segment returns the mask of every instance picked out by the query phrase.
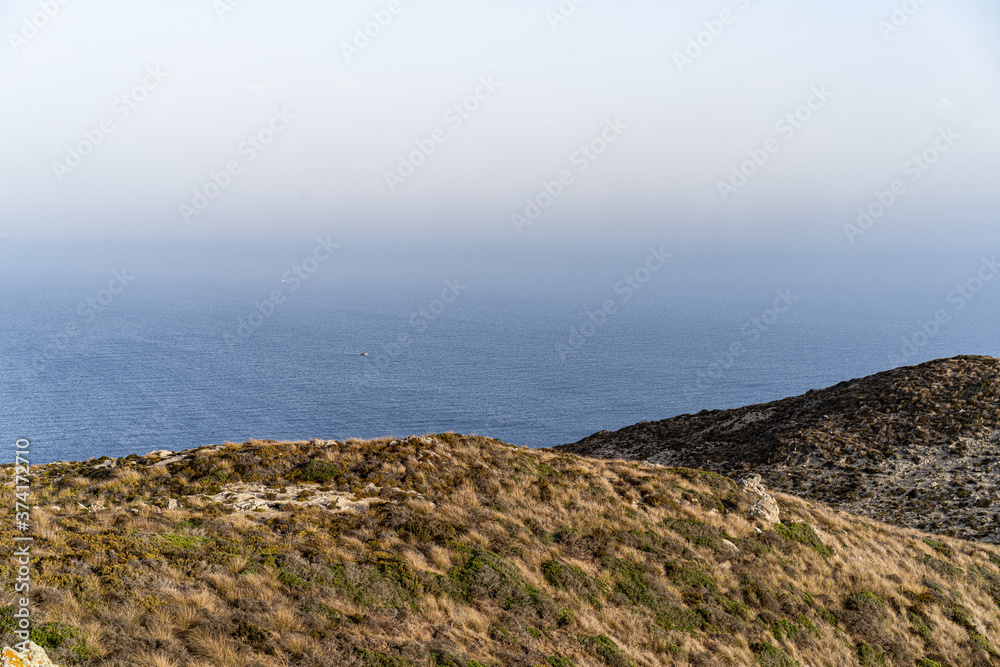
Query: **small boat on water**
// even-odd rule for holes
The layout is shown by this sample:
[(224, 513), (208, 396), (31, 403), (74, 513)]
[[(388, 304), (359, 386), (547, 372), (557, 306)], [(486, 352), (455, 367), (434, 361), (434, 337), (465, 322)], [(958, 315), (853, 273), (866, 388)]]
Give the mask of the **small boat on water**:
[(361, 352), (359, 356), (369, 356), (369, 353), (365, 352)]

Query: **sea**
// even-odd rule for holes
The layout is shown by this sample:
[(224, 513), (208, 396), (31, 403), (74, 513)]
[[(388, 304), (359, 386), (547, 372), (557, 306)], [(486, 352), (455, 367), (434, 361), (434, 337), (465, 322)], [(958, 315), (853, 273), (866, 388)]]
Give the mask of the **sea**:
[(899, 366), (960, 354), (999, 355), (1000, 281), (992, 253), (976, 248), (934, 248), (922, 253), (866, 252), (649, 239), (562, 242), (417, 240), (355, 241), (324, 235), (292, 240), (5, 240), (0, 246), (0, 438), (11, 461), (16, 439), (28, 439), (34, 463), (128, 455), (255, 439), (295, 440), (394, 437), (453, 431), (534, 447), (571, 443), (598, 431), (690, 413), (771, 401)]

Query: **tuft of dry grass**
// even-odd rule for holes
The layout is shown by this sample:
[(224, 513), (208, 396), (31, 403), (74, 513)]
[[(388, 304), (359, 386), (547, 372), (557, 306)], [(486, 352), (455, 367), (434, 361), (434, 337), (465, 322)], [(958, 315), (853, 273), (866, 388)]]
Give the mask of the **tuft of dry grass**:
[(180, 663), (171, 657), (161, 653), (154, 653), (142, 652), (137, 657), (137, 663), (143, 667), (181, 667)]
[(198, 628), (193, 630), (187, 634), (186, 639), (187, 644), (193, 654), (204, 659), (216, 667), (238, 667), (241, 663), (241, 657), (236, 644), (230, 639), (212, 631)]

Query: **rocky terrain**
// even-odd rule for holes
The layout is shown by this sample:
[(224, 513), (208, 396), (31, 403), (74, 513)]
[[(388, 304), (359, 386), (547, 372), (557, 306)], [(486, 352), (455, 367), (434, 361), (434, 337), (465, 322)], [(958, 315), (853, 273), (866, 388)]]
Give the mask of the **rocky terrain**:
[[(735, 481), (712, 473), (639, 462), (590, 460), (564, 452), (528, 450), (485, 438), (441, 434), (400, 440), (279, 442), (256, 441), (137, 456), (34, 466), (31, 483), (31, 638), (57, 665), (93, 667), (426, 667), (748, 666), (757, 667), (977, 667), (1000, 664), (1000, 547), (884, 525), (773, 491), (754, 473)], [(0, 563), (0, 646), (15, 644), (15, 562)], [(9, 552), (15, 536), (10, 502), (1, 506), (0, 543)], [(3, 651), (8, 665), (41, 665)], [(9, 490), (14, 469), (3, 466)]]
[(594, 457), (640, 460), (697, 468), (734, 476), (749, 472), (759, 473), (768, 486), (893, 524), (988, 542), (1000, 542), (1000, 503), (997, 467), (1000, 451), (1000, 359), (965, 356), (901, 368), (779, 401), (729, 410), (714, 410), (631, 426), (613, 433), (603, 431), (559, 450)]

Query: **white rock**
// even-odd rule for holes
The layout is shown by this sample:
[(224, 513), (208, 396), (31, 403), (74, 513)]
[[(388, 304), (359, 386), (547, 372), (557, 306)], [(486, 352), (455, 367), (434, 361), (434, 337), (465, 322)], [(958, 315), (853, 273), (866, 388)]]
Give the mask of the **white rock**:
[(57, 667), (48, 657), (46, 653), (43, 649), (33, 642), (29, 641), (26, 646), (27, 650), (23, 653), (16, 651), (12, 648), (8, 647), (3, 648), (0, 652), (0, 667)]
[(762, 477), (758, 474), (751, 474), (739, 481), (740, 486), (744, 488), (745, 491), (755, 493), (759, 496), (763, 496), (766, 492), (762, 483)]
[(775, 499), (770, 494), (764, 494), (766, 495), (756, 502), (751, 508), (751, 517), (759, 519), (769, 524), (777, 524), (780, 520), (780, 509)]
[(759, 498), (751, 507), (750, 516), (772, 525), (780, 521), (780, 509), (774, 497), (766, 492), (761, 476), (757, 474), (752, 474), (739, 481), (745, 492), (755, 495)]
[(157, 450), (150, 453), (146, 456), (153, 457), (163, 458), (171, 456), (175, 453), (169, 450)]

